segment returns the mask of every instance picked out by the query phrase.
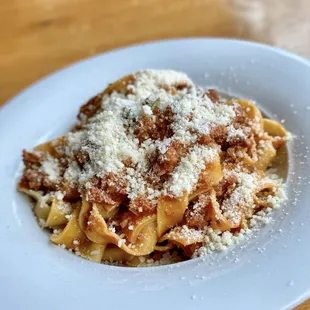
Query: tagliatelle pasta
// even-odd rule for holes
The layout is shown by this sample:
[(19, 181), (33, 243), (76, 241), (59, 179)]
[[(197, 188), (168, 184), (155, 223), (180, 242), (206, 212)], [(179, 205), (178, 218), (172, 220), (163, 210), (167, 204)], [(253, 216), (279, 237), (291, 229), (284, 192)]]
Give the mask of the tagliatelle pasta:
[(155, 263), (175, 262), (225, 249), (253, 227), (256, 222), (285, 199), (282, 180), (269, 168), (279, 149), (286, 141), (286, 131), (279, 123), (264, 118), (253, 102), (239, 99), (223, 100), (215, 90), (209, 90), (198, 87), (183, 73), (166, 70), (145, 70), (125, 77), (111, 84), (100, 94), (91, 99), (81, 107), (76, 126), (66, 135), (38, 146), (31, 152), (23, 151), (25, 169), (17, 187), (34, 200), (34, 212), (41, 226), (50, 230), (52, 242), (94, 262), (103, 262), (133, 266), (145, 266)]

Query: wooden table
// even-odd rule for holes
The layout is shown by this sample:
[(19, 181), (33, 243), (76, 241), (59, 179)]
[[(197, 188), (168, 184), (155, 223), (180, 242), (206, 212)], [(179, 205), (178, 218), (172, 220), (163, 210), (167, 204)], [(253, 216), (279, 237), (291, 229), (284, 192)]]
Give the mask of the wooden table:
[[(231, 37), (264, 42), (284, 48), (310, 58), (310, 0), (159, 0), (24, 0), (0, 0), (0, 105), (25, 87), (47, 74), (83, 58), (118, 47), (134, 43), (168, 38), (198, 36), (210, 36)], [(310, 310), (310, 301), (298, 306), (298, 310)]]

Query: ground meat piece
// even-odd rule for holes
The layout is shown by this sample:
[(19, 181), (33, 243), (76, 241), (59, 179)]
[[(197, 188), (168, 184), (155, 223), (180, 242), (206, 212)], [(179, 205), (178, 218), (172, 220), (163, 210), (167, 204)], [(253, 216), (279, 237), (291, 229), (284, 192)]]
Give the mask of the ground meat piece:
[(102, 179), (95, 176), (91, 181), (91, 184), (86, 190), (87, 197), (90, 202), (99, 203), (103, 203), (111, 205), (118, 205), (125, 198), (126, 192), (126, 185), (124, 180), (113, 174), (109, 174)]
[(44, 193), (50, 191), (54, 191), (58, 188), (58, 183), (49, 179), (47, 175), (40, 171), (36, 169), (32, 169), (26, 168), (26, 169), (22, 178), (19, 183), (19, 186), (22, 188), (30, 189), (38, 191), (43, 191)]
[(147, 115), (143, 115), (139, 118), (136, 129), (135, 128), (134, 133), (139, 140), (140, 144), (141, 143), (146, 140), (153, 136), (155, 133), (156, 135), (156, 126), (154, 121), (152, 117)]
[(153, 111), (153, 117), (148, 115), (142, 115), (138, 120), (134, 133), (137, 137), (141, 143), (146, 140), (150, 138), (154, 140), (163, 140), (164, 138), (168, 138), (172, 136), (173, 132), (169, 125), (173, 122), (172, 118), (173, 114), (170, 108), (163, 112), (160, 111), (158, 107), (155, 107)]
[(60, 186), (59, 189), (63, 194), (64, 192), (64, 200), (72, 201), (76, 201), (80, 199), (81, 196), (78, 190), (74, 185), (67, 182), (63, 182)]
[(27, 169), (28, 168), (38, 167), (41, 165), (41, 161), (45, 159), (45, 157), (44, 153), (38, 152), (29, 152), (25, 150), (23, 150), (23, 161)]
[(154, 110), (154, 114), (156, 117), (155, 126), (156, 124), (156, 131), (157, 132), (153, 133), (157, 135), (152, 138), (155, 139), (163, 140), (165, 138), (170, 138), (173, 134), (173, 132), (170, 126), (170, 125), (173, 121), (173, 113), (170, 107), (169, 106), (162, 114), (157, 107)]
[(220, 96), (218, 92), (214, 89), (209, 89), (206, 94), (210, 100), (214, 103), (218, 102), (220, 98)]
[(101, 106), (103, 94), (99, 94), (89, 100), (83, 105), (81, 107), (78, 115), (78, 119), (83, 123), (85, 122), (85, 119), (87, 119), (91, 117), (97, 113)]
[(60, 183), (60, 180), (51, 180), (47, 174), (43, 172), (40, 168), (42, 163), (46, 158), (46, 153), (40, 151), (30, 152), (23, 150), (23, 159), (25, 166), (25, 168), (23, 176), (18, 185), (22, 188), (30, 189), (38, 191), (42, 191), (45, 193), (49, 191), (53, 191), (57, 189)]
[(35, 190), (42, 190), (43, 176), (43, 175), (36, 170), (31, 169), (27, 169), (24, 173), (24, 174), (19, 183), (19, 186), (22, 188), (30, 189)]
[(117, 198), (112, 196), (116, 196), (111, 193), (108, 193), (104, 190), (100, 188), (93, 186), (92, 186), (88, 189), (87, 194), (88, 199), (90, 202), (101, 203), (105, 203), (111, 205), (117, 204), (116, 203)]
[(177, 140), (175, 140), (169, 145), (168, 150), (164, 153), (166, 154), (161, 154), (159, 153), (156, 158), (153, 168), (154, 173), (160, 175), (160, 176), (168, 174), (172, 172), (178, 164), (183, 156), (185, 156), (188, 150), (188, 146), (184, 145), (184, 144)]
[(226, 126), (222, 125), (219, 125), (211, 129), (210, 135), (212, 140), (216, 143), (220, 145), (224, 144), (226, 140), (227, 136), (227, 130)]
[(222, 125), (221, 125), (211, 128), (210, 133), (210, 134), (199, 135), (198, 142), (201, 145), (207, 145), (216, 143), (217, 144), (221, 146), (222, 148), (225, 147), (226, 143), (227, 135), (227, 130), (226, 126)]
[(174, 83), (173, 85), (159, 85), (159, 87), (160, 87), (168, 92), (171, 92), (172, 95), (176, 95), (178, 90), (179, 91), (182, 90), (186, 88), (189, 88), (189, 86), (185, 81), (183, 82)]
[(205, 135), (201, 135), (198, 139), (198, 143), (201, 145), (206, 145), (210, 144), (214, 142), (210, 135), (204, 134)]
[(184, 81), (185, 82), (179, 82), (174, 84), (173, 86), (178, 90), (184, 90), (182, 89), (187, 88), (189, 87), (188, 83)]
[(87, 121), (87, 119), (93, 116), (99, 111), (101, 107), (102, 101), (104, 95), (110, 95), (112, 92), (123, 93), (126, 95), (133, 92), (132, 91), (129, 87), (127, 86), (134, 83), (135, 79), (133, 75), (128, 75), (120, 79), (113, 83), (109, 84), (105, 91), (99, 94), (92, 98), (88, 101), (81, 107), (78, 116), (78, 120), (81, 122), (76, 126), (74, 127), (74, 131), (79, 130), (80, 130)]
[(82, 168), (87, 162), (88, 160), (89, 162), (89, 156), (88, 152), (87, 152), (83, 150), (79, 150), (74, 153), (74, 157), (76, 161), (79, 165)]
[(244, 157), (246, 153), (246, 148), (239, 145), (235, 145), (237, 146), (232, 146), (227, 149), (224, 155), (224, 157), (225, 161), (236, 162), (241, 162)]
[(238, 180), (236, 176), (231, 175), (223, 179), (215, 188), (217, 198), (219, 203), (221, 204), (222, 202), (223, 201), (229, 198), (236, 185), (238, 182)]
[[(245, 125), (247, 122), (247, 118), (245, 110), (239, 105), (237, 105), (234, 107), (234, 111), (236, 115), (232, 122), (232, 124), (234, 124)], [(238, 126), (235, 126), (235, 128), (238, 128)]]
[(225, 159), (232, 161), (230, 160), (238, 161), (242, 160), (246, 162), (251, 162), (255, 159), (257, 151), (257, 143), (256, 143), (254, 135), (250, 133), (246, 138), (247, 139), (233, 139), (228, 143), (227, 144), (228, 147), (225, 154)]
[(121, 93), (123, 93), (125, 96), (133, 93), (133, 89), (129, 86), (135, 83), (135, 79), (134, 75), (130, 74), (130, 75), (125, 76), (122, 78), (113, 83), (109, 84), (107, 88), (104, 90), (103, 94), (105, 94), (109, 95), (114, 92)]
[(139, 197), (130, 200), (129, 205), (129, 210), (135, 214), (148, 213), (152, 211), (156, 208), (156, 205), (152, 203), (153, 202), (149, 200), (142, 196), (137, 196)]
[(189, 227), (193, 228), (204, 229), (209, 223), (209, 205), (211, 202), (210, 196), (207, 194), (203, 194), (201, 195), (200, 195), (197, 202), (190, 206), (186, 209), (185, 214), (186, 223)]

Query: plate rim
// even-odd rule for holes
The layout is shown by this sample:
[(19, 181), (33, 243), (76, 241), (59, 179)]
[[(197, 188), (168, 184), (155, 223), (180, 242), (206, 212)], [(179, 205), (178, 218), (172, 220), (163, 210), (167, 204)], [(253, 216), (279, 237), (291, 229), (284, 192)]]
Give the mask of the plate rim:
[[(203, 38), (197, 37), (195, 38), (181, 38), (161, 40), (154, 41), (135, 44), (129, 45), (131, 46), (122, 47), (104, 52), (97, 55), (80, 60), (53, 72), (43, 77), (37, 81), (31, 84), (25, 88), (17, 94), (3, 104), (0, 109), (0, 116), (7, 112), (9, 110), (14, 108), (18, 98), (28, 92), (32, 91), (33, 87), (39, 84), (44, 83), (49, 79), (55, 77), (59, 73), (65, 70), (69, 70), (91, 61), (95, 61), (101, 57), (106, 56), (119, 52), (123, 52), (127, 50), (138, 48), (142, 48), (147, 45), (149, 46), (154, 45), (163, 44), (173, 42), (177, 42), (181, 44), (184, 42), (196, 41), (202, 41), (202, 43), (209, 42), (207, 43), (225, 42), (244, 45), (249, 45), (265, 49), (267, 49), (299, 62), (307, 66), (310, 70), (310, 63), (307, 59), (284, 50), (280, 48), (271, 46), (266, 44), (242, 40), (219, 38)], [(292, 303), (287, 305), (287, 307), (295, 306), (299, 304), (303, 301), (310, 297), (310, 284), (309, 286), (309, 291), (303, 295), (296, 299)]]
[(84, 57), (81, 59), (68, 64), (60, 68), (56, 69), (45, 75), (35, 80), (28, 85), (22, 88), (13, 95), (4, 101), (0, 107), (0, 111), (2, 110), (17, 98), (22, 95), (26, 92), (30, 90), (34, 85), (44, 82), (45, 80), (53, 77), (59, 73), (65, 70), (72, 69), (85, 63), (90, 61), (94, 61), (98, 58), (112, 54), (132, 49), (139, 48), (143, 47), (147, 45), (149, 46), (168, 43), (177, 42), (181, 43), (193, 41), (194, 42), (200, 41), (205, 42), (225, 42), (238, 44), (243, 45), (248, 45), (276, 52), (284, 56), (295, 60), (304, 64), (310, 68), (310, 61), (304, 57), (279, 47), (273, 46), (269, 44), (260, 42), (244, 40), (234, 38), (224, 37), (177, 37), (179, 38), (165, 39), (161, 39), (142, 42), (134, 43), (115, 48), (112, 48), (89, 57)]

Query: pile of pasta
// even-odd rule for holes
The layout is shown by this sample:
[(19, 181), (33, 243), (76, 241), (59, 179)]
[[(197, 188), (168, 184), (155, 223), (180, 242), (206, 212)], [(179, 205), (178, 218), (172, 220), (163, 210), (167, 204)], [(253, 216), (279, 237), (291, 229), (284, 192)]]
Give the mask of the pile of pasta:
[[(131, 198), (126, 180), (120, 176), (129, 167), (135, 172), (136, 167), (131, 157), (122, 161), (123, 166), (118, 173), (92, 174), (83, 184), (78, 174), (74, 180), (67, 177), (69, 167), (78, 167), (77, 172), (85, 170), (92, 158), (83, 147), (73, 149), (67, 148), (70, 141), (69, 135), (50, 141), (38, 146), (31, 152), (23, 151), (25, 169), (18, 186), (19, 190), (30, 196), (34, 201), (34, 212), (41, 226), (52, 231), (51, 241), (91, 261), (117, 263), (130, 266), (140, 266), (151, 260), (158, 261), (168, 252), (175, 262), (190, 258), (209, 242), (205, 231), (210, 228), (221, 233), (228, 231), (232, 234), (248, 228), (249, 222), (253, 215), (265, 208), (272, 207), (272, 200), (280, 184), (265, 176), (265, 172), (275, 157), (278, 149), (286, 142), (286, 131), (280, 124), (272, 120), (263, 118), (261, 113), (254, 103), (248, 100), (231, 99), (223, 101), (215, 90), (202, 90), (186, 79), (167, 81), (165, 85), (159, 78), (157, 84), (160, 94), (164, 93), (172, 100), (180, 100), (194, 89), (216, 108), (222, 105), (233, 108), (236, 126), (231, 129), (235, 132), (243, 128), (247, 135), (245, 140), (237, 136), (229, 141), (227, 128), (231, 128), (232, 121), (228, 119), (227, 124), (211, 125), (218, 130), (203, 135), (199, 132), (195, 133), (195, 139), (186, 142), (176, 139), (177, 143), (173, 142), (174, 132), (169, 129), (175, 114), (166, 103), (164, 113), (160, 106), (160, 100), (156, 98), (149, 103), (146, 98), (133, 98), (138, 88), (146, 87), (138, 80), (143, 73), (139, 72), (125, 77), (109, 85), (104, 91), (87, 102), (80, 110), (78, 124), (72, 129), (72, 134), (87, 131), (94, 118), (104, 111), (103, 101), (115, 98), (135, 100), (148, 107), (144, 116), (135, 116), (140, 127), (132, 134), (137, 136), (138, 147), (146, 141), (166, 141), (167, 150), (163, 151), (165, 158), (162, 162), (151, 154), (148, 159), (149, 170), (141, 177), (151, 184), (155, 184), (148, 192), (157, 193), (151, 201), (146, 194)], [(203, 168), (199, 170), (198, 177), (189, 189), (180, 185), (182, 195), (177, 195), (164, 186), (169, 183), (171, 178), (177, 178), (176, 171), (181, 164), (185, 165), (191, 149), (194, 156), (195, 147), (202, 147), (214, 155), (203, 161)], [(147, 123), (140, 120), (154, 120), (150, 130), (142, 127)], [(168, 124), (156, 121), (164, 114)], [(151, 74), (166, 74), (155, 70)], [(167, 154), (173, 153), (172, 159)], [(187, 177), (194, 179), (194, 174)], [(108, 147), (110, 142), (106, 141)]]

